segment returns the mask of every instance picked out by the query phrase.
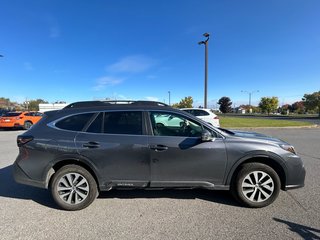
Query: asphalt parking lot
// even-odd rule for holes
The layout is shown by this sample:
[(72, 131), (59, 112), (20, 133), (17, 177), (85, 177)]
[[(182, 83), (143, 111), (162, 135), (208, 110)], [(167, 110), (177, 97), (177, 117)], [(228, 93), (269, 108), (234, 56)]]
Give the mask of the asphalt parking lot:
[(84, 210), (76, 212), (68, 212), (57, 209), (50, 195), (49, 191), (17, 184), (13, 180), (11, 172), (13, 163), (18, 152), (15, 141), (17, 135), (24, 131), (0, 131), (0, 239), (144, 239), (259, 239), (320, 239), (320, 128), (308, 128), (304, 129), (259, 129), (255, 131), (278, 137), (294, 145), (299, 155), (304, 159), (307, 175), (304, 188), (279, 193), (279, 198), (270, 206), (260, 209), (251, 209), (240, 207), (227, 192), (219, 191), (193, 190), (177, 190), (149, 191), (141, 190), (123, 191), (115, 190), (101, 194), (93, 204)]

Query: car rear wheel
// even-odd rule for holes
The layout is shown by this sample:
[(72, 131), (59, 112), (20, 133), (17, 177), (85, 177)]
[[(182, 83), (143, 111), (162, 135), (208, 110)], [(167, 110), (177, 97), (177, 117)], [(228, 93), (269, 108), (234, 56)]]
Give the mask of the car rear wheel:
[(71, 210), (71, 211), (84, 209), (90, 205), (95, 199), (98, 195), (98, 191), (96, 182), (92, 175), (85, 169), (77, 165), (66, 165), (57, 171), (53, 176), (51, 183), (51, 191), (53, 198), (59, 207), (65, 210)]
[(264, 164), (258, 163), (247, 163), (249, 164), (244, 164), (236, 176), (233, 182), (231, 190), (235, 198), (242, 204), (248, 207), (257, 208), (266, 206), (272, 203), (278, 197), (280, 190), (280, 179), (277, 173), (270, 167)]
[(23, 124), (25, 125), (23, 126), (25, 130), (27, 130), (31, 128), (33, 124), (31, 123), (33, 122), (27, 121)]

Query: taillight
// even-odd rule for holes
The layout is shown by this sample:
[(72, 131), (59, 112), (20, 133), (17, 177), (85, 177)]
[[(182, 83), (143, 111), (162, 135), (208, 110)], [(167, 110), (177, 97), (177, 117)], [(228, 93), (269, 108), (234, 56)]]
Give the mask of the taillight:
[(14, 119), (18, 120), (23, 119), (23, 117), (17, 117)]
[(215, 116), (214, 119), (219, 119), (219, 117), (217, 116)]
[(33, 140), (33, 136), (29, 136), (19, 135), (17, 138), (17, 143), (18, 147), (20, 147), (29, 142)]

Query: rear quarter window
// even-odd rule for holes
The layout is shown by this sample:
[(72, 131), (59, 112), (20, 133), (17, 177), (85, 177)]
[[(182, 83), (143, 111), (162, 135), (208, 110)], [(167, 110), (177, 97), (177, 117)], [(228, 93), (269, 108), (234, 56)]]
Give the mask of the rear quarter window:
[(93, 117), (94, 113), (86, 113), (84, 114), (79, 114), (70, 116), (63, 119), (57, 122), (55, 125), (58, 128), (73, 131), (82, 131), (82, 130), (91, 118)]
[(207, 116), (210, 114), (208, 112), (201, 110), (194, 110), (194, 115), (197, 116)]

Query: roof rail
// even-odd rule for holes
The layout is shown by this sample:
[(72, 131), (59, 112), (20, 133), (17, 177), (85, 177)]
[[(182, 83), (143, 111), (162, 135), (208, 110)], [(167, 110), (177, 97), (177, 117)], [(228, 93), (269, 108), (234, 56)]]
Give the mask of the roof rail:
[(64, 109), (73, 108), (91, 107), (96, 106), (104, 106), (105, 104), (101, 101), (82, 101), (80, 102), (75, 102), (68, 105), (64, 107)]
[(130, 104), (138, 105), (142, 105), (155, 106), (170, 106), (166, 104), (161, 102), (153, 101), (134, 101)]
[(70, 104), (65, 107), (64, 108), (64, 109), (73, 108), (93, 107), (100, 106), (105, 106), (109, 104), (120, 104), (127, 105), (125, 104), (139, 105), (158, 106), (170, 106), (166, 104), (161, 102), (151, 101), (147, 101), (139, 100), (141, 101), (129, 100), (107, 100), (105, 101), (85, 101), (75, 102)]

